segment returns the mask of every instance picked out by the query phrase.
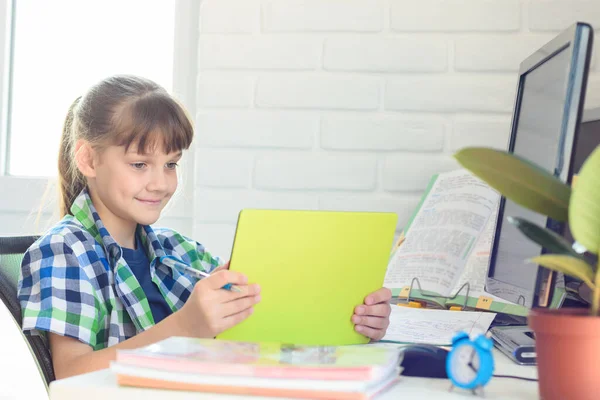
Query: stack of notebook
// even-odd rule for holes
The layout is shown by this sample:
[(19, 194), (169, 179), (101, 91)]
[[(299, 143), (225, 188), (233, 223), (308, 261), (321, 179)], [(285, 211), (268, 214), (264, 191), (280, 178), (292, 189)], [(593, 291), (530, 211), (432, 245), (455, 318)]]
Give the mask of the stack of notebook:
[(383, 392), (398, 381), (401, 350), (391, 347), (359, 346), (297, 346), (272, 343), (251, 343), (220, 340), (173, 337), (152, 345), (138, 349), (117, 351), (117, 360), (111, 364), (111, 370), (116, 374), (119, 385), (165, 389), (209, 392), (213, 393), (321, 399), (370, 399)]

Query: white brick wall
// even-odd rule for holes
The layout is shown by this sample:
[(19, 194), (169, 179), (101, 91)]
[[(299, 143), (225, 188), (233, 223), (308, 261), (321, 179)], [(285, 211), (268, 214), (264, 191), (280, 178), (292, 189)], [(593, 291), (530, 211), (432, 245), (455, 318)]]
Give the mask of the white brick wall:
[(349, 36), (327, 38), (325, 44), (323, 69), (331, 71), (399, 72), (445, 72), (448, 67), (448, 49), (447, 40), (441, 39), (386, 37), (382, 35), (370, 36)]
[[(197, 94), (195, 114), (197, 130), (194, 195), (194, 237), (220, 256), (229, 257), (238, 212), (244, 207), (273, 208), (391, 211), (399, 214), (398, 231), (405, 225), (432, 173), (458, 168), (450, 155), (464, 146), (481, 145), (506, 148), (520, 62), (562, 29), (579, 19), (600, 26), (600, 1), (535, 0), (204, 0), (199, 18)], [(600, 106), (598, 63), (594, 61), (594, 71), (589, 83), (588, 105)]]
[(549, 41), (555, 35), (551, 34), (521, 34), (517, 36), (513, 35), (488, 35), (466, 36), (455, 39), (454, 48), (455, 67), (456, 71), (465, 72), (481, 72), (485, 71), (496, 72), (515, 72), (519, 70), (519, 66), (522, 61), (532, 53), (532, 50), (540, 47)]
[(255, 79), (252, 78), (214, 74), (202, 74), (199, 78), (197, 88), (196, 105), (200, 108), (244, 108), (248, 107), (252, 104), (254, 91)]
[(298, 113), (288, 113), (282, 112), (278, 113), (251, 111), (243, 111), (235, 112), (230, 110), (221, 112), (202, 112), (197, 115), (196, 120), (197, 137), (201, 147), (242, 147), (271, 148), (310, 149), (313, 145), (314, 138), (318, 131), (319, 119), (317, 115), (302, 115)]
[(263, 17), (263, 30), (267, 32), (337, 32), (378, 32), (382, 30), (385, 16), (384, 0), (269, 0), (264, 2)]
[(253, 173), (253, 185), (260, 189), (275, 190), (285, 189), (294, 190), (328, 190), (326, 189), (357, 191), (371, 191), (376, 189), (377, 169), (377, 160), (375, 156), (326, 154), (306, 154), (292, 153), (265, 155), (257, 159)]
[(326, 75), (278, 74), (271, 76), (263, 76), (257, 81), (256, 98), (256, 106), (262, 108), (288, 108), (331, 109), (364, 110), (375, 110), (380, 106), (381, 80), (376, 78), (366, 77)]
[(320, 132), (320, 144), (323, 149), (330, 150), (379, 151), (383, 152), (396, 151), (425, 151), (438, 152), (444, 149), (445, 124), (443, 119), (438, 117), (422, 117), (402, 118), (398, 116), (390, 116), (380, 113), (379, 117), (343, 116), (323, 117)]
[(260, 27), (261, 0), (220, 0), (218, 1), (203, 1), (199, 24), (201, 33), (249, 33), (258, 31)]
[(421, 0), (417, 1), (409, 0), (392, 0), (391, 25), (393, 31), (412, 32), (424, 32), (428, 31), (445, 32), (471, 32), (518, 31), (520, 27), (521, 0)]
[(591, 0), (577, 1), (579, 0), (565, 0), (551, 1), (535, 0), (528, 3), (528, 25), (531, 31), (550, 31), (557, 32), (568, 27), (575, 21), (584, 21), (596, 26), (600, 26), (600, 8), (597, 1)]
[(318, 68), (321, 63), (322, 43), (320, 39), (300, 35), (296, 37), (287, 36), (283, 37), (259, 36), (261, 37), (247, 36), (206, 35), (200, 38), (198, 63), (201, 69), (270, 69), (313, 70)]

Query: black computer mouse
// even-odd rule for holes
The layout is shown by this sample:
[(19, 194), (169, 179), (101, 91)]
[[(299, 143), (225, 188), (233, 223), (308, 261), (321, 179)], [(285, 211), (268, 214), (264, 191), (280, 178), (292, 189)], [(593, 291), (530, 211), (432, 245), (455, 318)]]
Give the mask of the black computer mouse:
[(432, 345), (422, 344), (416, 344), (405, 347), (403, 351), (403, 357), (400, 365), (403, 369), (401, 375), (406, 376), (435, 378), (447, 378), (446, 367), (446, 361), (449, 351), (443, 348)]

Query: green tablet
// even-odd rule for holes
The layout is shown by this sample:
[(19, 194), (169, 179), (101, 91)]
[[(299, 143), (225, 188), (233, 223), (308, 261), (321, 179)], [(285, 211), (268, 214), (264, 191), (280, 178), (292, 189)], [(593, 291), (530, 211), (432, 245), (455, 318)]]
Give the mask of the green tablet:
[(351, 320), (355, 307), (363, 303), (366, 295), (382, 287), (387, 266), (393, 244), (397, 220), (396, 213), (245, 209), (239, 215), (230, 263), (230, 269), (244, 273), (251, 283), (258, 283), (261, 287), (261, 302), (255, 306), (253, 314), (243, 322), (218, 335), (219, 339), (246, 341), (263, 341), (310, 345), (343, 345), (368, 343), (368, 339), (355, 331)]

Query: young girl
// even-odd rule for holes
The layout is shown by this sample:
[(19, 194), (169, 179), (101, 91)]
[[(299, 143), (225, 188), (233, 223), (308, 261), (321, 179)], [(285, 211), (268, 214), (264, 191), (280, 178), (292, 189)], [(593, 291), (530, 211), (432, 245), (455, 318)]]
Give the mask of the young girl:
[[(174, 335), (210, 338), (242, 321), (252, 314), (253, 306), (260, 301), (260, 286), (248, 283), (244, 275), (227, 269), (228, 265), (212, 255), (201, 245), (171, 230), (150, 228), (177, 188), (177, 163), (194, 138), (192, 124), (181, 106), (161, 87), (149, 80), (132, 76), (114, 76), (99, 82), (70, 107), (64, 126), (59, 155), (59, 170), (62, 220), (37, 241), (24, 255), (18, 293), (23, 313), (23, 330), (27, 333), (48, 332), (56, 379), (108, 367), (118, 349), (141, 347)], [(356, 307), (352, 320), (357, 331), (374, 340), (382, 339), (389, 322), (390, 290), (380, 289), (366, 297), (364, 304)], [(199, 280), (176, 266), (184, 265), (211, 273), (210, 277)], [(240, 292), (220, 289), (227, 283), (238, 285)]]

